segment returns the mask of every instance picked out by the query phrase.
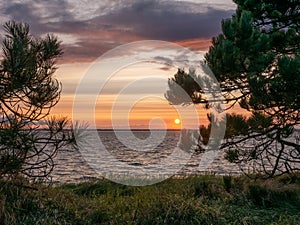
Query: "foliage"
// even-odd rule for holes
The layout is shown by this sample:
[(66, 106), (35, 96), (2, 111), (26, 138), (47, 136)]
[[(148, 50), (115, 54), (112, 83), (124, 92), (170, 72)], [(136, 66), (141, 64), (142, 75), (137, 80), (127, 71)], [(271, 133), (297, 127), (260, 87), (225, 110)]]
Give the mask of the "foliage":
[(26, 224), (84, 224), (88, 225), (103, 224), (219, 224), (251, 224), (255, 225), (276, 224), (298, 224), (300, 217), (299, 212), (300, 208), (299, 201), (300, 194), (299, 185), (299, 174), (297, 179), (288, 181), (286, 179), (258, 180), (254, 182), (246, 177), (230, 177), (230, 192), (226, 191), (222, 178), (208, 175), (182, 179), (170, 179), (156, 185), (141, 187), (132, 187), (116, 184), (106, 180), (100, 180), (92, 183), (70, 184), (59, 186), (45, 186), (37, 184), (33, 187), (22, 179), (11, 182), (0, 182), (0, 221), (5, 225)]
[[(212, 39), (212, 45), (205, 57), (206, 63), (215, 75), (220, 84), (221, 91), (230, 108), (237, 104), (251, 113), (251, 118), (245, 119), (235, 116), (229, 122), (227, 134), (231, 133), (240, 137), (234, 139), (231, 135), (227, 136), (227, 142), (223, 147), (228, 150), (236, 152), (238, 157), (237, 163), (245, 163), (256, 164), (256, 171), (264, 174), (268, 177), (285, 173), (289, 173), (299, 170), (300, 158), (300, 145), (293, 136), (294, 128), (300, 125), (300, 93), (299, 89), (300, 81), (300, 6), (298, 1), (292, 0), (283, 1), (275, 0), (235, 0), (238, 6), (236, 13), (231, 19), (222, 20), (222, 34)], [(200, 87), (190, 80), (196, 75), (182, 72), (178, 83), (178, 72), (169, 82), (170, 89), (176, 83), (184, 88), (191, 97), (192, 103), (208, 104), (207, 100)], [(175, 104), (186, 104), (186, 102), (171, 101), (174, 97), (171, 89), (169, 101)], [(267, 162), (270, 166), (265, 166)]]
[(53, 160), (58, 150), (67, 144), (71, 144), (74, 140), (74, 134), (71, 132), (64, 129), (70, 127), (70, 123), (66, 118), (52, 119), (47, 118), (52, 107), (56, 105), (59, 99), (61, 91), (61, 84), (52, 76), (56, 70), (55, 61), (62, 53), (59, 42), (55, 36), (48, 35), (44, 38), (34, 38), (29, 32), (29, 25), (10, 21), (3, 26), (6, 33), (3, 43), (3, 56), (0, 62), (0, 177), (10, 178), (23, 174), (29, 177), (38, 178), (45, 177), (52, 171), (54, 164)]

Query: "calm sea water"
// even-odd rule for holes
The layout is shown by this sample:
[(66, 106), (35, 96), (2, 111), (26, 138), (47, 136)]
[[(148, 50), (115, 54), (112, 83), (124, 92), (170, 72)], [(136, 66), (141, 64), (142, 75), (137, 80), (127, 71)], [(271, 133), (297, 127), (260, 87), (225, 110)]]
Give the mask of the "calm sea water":
[[(123, 139), (119, 140), (114, 131), (98, 131), (98, 135), (107, 152), (116, 160), (139, 170), (144, 166), (151, 168), (151, 165), (155, 165), (165, 160), (164, 167), (172, 167), (174, 163), (179, 163), (175, 160), (169, 160), (172, 153), (178, 144), (180, 139), (180, 131), (166, 131), (166, 134), (162, 131), (156, 131), (154, 137), (150, 138), (150, 131), (133, 131), (134, 138), (141, 141), (135, 141), (127, 135), (125, 131), (122, 133)], [(66, 149), (64, 151), (59, 152), (55, 161), (56, 165), (52, 175), (52, 180), (55, 182), (80, 182), (95, 178), (101, 178), (106, 169), (121, 174), (126, 172), (122, 166), (116, 166), (115, 163), (108, 162), (104, 162), (92, 154), (84, 156), (89, 157), (87, 161), (83, 156), (82, 152), (74, 149)], [(224, 159), (224, 152), (218, 150), (218, 153), (214, 160), (209, 166), (204, 169), (199, 167), (199, 163), (202, 158), (203, 154), (192, 154), (191, 158), (186, 162), (184, 167), (175, 172), (174, 176), (186, 176), (207, 173), (212, 173), (222, 175), (229, 174), (233, 175), (242, 173), (240, 169), (237, 165), (230, 163)], [(91, 160), (107, 165), (102, 167), (104, 171), (95, 172), (87, 162), (85, 162)], [(94, 139), (87, 139), (86, 141), (96, 148), (98, 147), (98, 141)], [(126, 146), (128, 142), (131, 146)], [(155, 169), (153, 173), (158, 172)]]

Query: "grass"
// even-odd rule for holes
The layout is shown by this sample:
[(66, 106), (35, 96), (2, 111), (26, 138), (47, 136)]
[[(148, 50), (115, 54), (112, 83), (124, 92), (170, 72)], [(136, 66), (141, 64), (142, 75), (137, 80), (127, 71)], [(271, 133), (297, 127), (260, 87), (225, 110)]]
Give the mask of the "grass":
[(88, 224), (190, 224), (224, 225), (233, 224), (254, 225), (265, 224), (300, 225), (300, 175), (292, 177), (285, 177), (269, 180), (250, 180), (246, 177), (218, 177), (210, 175), (205, 175), (183, 179), (169, 179), (158, 184), (142, 187), (133, 187), (121, 185), (105, 180), (90, 183), (72, 184), (66, 184), (59, 186), (47, 186), (40, 184), (30, 184), (22, 179), (11, 182), (0, 182), (0, 224), (20, 224), (24, 225), (29, 224)]

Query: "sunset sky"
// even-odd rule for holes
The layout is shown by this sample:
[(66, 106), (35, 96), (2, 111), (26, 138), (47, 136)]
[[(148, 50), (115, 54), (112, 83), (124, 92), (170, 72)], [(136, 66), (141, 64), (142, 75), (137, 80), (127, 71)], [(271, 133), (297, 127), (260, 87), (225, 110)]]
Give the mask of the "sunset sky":
[[(31, 32), (36, 36), (42, 36), (48, 33), (53, 33), (61, 40), (64, 53), (58, 62), (59, 66), (56, 76), (63, 84), (63, 91), (60, 102), (52, 111), (52, 114), (72, 116), (72, 107), (77, 85), (84, 76), (89, 72), (88, 68), (103, 54), (121, 45), (136, 41), (151, 40), (158, 40), (172, 42), (196, 52), (208, 50), (211, 38), (219, 34), (221, 30), (221, 19), (230, 18), (237, 6), (230, 0), (100, 0), (54, 0), (50, 1), (34, 0), (12, 0), (8, 1), (0, 0), (0, 20), (2, 24), (11, 19), (30, 24)], [(95, 105), (95, 123), (98, 128), (111, 128), (112, 122), (119, 128), (125, 128), (127, 119), (132, 128), (148, 128), (150, 121), (154, 118), (160, 118), (164, 120), (164, 124), (158, 121), (153, 121), (152, 128), (165, 128), (174, 129), (192, 126), (194, 122), (185, 120), (183, 124), (175, 124), (174, 120), (181, 117), (175, 107), (170, 105), (163, 97), (163, 93), (157, 94), (144, 94), (139, 101), (132, 102), (130, 96), (136, 96), (136, 93), (129, 93), (124, 99), (119, 93), (125, 86), (136, 80), (149, 77), (162, 78), (161, 82), (147, 82), (147, 87), (159, 85), (167, 87), (167, 79), (176, 73), (177, 68), (153, 63), (141, 63), (134, 65), (130, 65), (115, 72), (102, 90)], [(201, 107), (197, 106), (200, 123), (205, 123), (206, 114)], [(121, 99), (116, 113), (112, 115), (112, 109), (117, 98)], [(80, 119), (89, 122), (94, 119), (86, 116), (83, 109)], [(127, 52), (120, 52), (119, 57), (126, 57)], [(130, 105), (130, 113), (122, 111)], [(87, 96), (89, 93), (80, 93)], [(99, 75), (99, 83), (102, 76)]]

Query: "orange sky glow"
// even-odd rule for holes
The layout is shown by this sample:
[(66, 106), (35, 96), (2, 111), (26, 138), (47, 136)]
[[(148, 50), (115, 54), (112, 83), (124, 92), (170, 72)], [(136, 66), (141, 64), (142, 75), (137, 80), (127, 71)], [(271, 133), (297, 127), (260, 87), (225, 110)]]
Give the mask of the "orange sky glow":
[[(164, 65), (152, 63), (141, 63), (137, 65), (131, 65), (116, 72), (106, 83), (102, 90), (100, 90), (96, 102), (94, 103), (95, 113), (90, 119), (84, 111), (85, 105), (89, 103), (89, 93), (84, 93), (86, 102), (82, 102), (83, 108), (79, 120), (91, 124), (95, 123), (96, 127), (100, 129), (122, 128), (143, 129), (155, 128), (156, 129), (169, 129), (196, 128), (200, 125), (208, 125), (207, 113), (210, 112), (200, 105), (194, 106), (175, 106), (170, 104), (165, 98), (163, 93), (158, 93), (158, 96), (153, 97), (152, 95), (131, 93), (132, 94), (119, 94), (121, 90), (135, 80), (150, 77), (163, 78), (159, 83), (145, 84), (147, 87), (153, 85), (153, 87), (160, 85), (168, 89), (167, 80), (172, 77), (177, 72), (177, 68), (173, 68), (168, 65)], [(65, 61), (61, 60), (58, 69), (54, 75), (63, 84), (61, 99), (57, 106), (52, 110), (51, 115), (72, 117), (73, 104), (76, 93), (76, 89), (82, 78), (86, 76), (91, 66), (96, 59), (74, 63), (70, 63), (69, 60)], [(177, 42), (176, 44), (189, 49), (197, 53), (197, 51), (207, 51), (212, 42), (208, 39), (194, 39)], [(197, 112), (197, 118), (199, 122), (194, 121), (195, 114), (189, 112), (189, 107), (194, 107)], [(236, 107), (229, 112), (242, 112), (239, 107)], [(175, 125), (174, 119), (181, 119), (181, 123)], [(184, 119), (180, 114), (179, 107), (181, 111), (185, 111)], [(113, 110), (116, 104), (118, 110)], [(121, 100), (117, 100), (121, 95)]]
[[(165, 65), (149, 63), (141, 63), (143, 64), (130, 66), (119, 71), (108, 81), (103, 89), (99, 91), (98, 99), (95, 103), (95, 113), (94, 118), (89, 118), (84, 112), (80, 116), (80, 121), (91, 123), (95, 122), (97, 128), (104, 129), (111, 129), (113, 125), (111, 120), (114, 120), (114, 128), (124, 128), (128, 125), (134, 129), (148, 129), (149, 127), (157, 129), (170, 129), (197, 128), (199, 124), (194, 122), (194, 114), (189, 112), (189, 107), (195, 107), (200, 124), (204, 125), (208, 125), (207, 115), (208, 111), (201, 106), (173, 106), (165, 99), (162, 93), (154, 97), (146, 94), (138, 97), (138, 102), (132, 98), (137, 96), (135, 94), (129, 95), (118, 102), (119, 92), (122, 88), (138, 78), (152, 76), (163, 78), (161, 85), (167, 90), (167, 79), (172, 77), (176, 72), (178, 68), (172, 68)], [(52, 111), (51, 115), (72, 117), (72, 108), (77, 86), (82, 78), (84, 77), (90, 67), (90, 63), (86, 62), (82, 63), (60, 64), (55, 76), (61, 82), (63, 86), (61, 98), (57, 106)], [(202, 44), (210, 41), (200, 40), (200, 47), (197, 49), (207, 49), (208, 45)], [(183, 44), (187, 46), (192, 43), (194, 49), (196, 41), (194, 40), (191, 42), (187, 41)], [(184, 120), (177, 108), (179, 107), (181, 111), (185, 111)], [(183, 122), (175, 125), (174, 120), (178, 118)], [(115, 111), (113, 110), (114, 104), (118, 104), (119, 108)], [(130, 110), (124, 110), (129, 106)]]
[[(207, 125), (207, 111), (201, 106), (174, 106), (167, 101), (164, 94), (168, 87), (168, 80), (176, 73), (178, 68), (174, 68), (169, 65), (143, 63), (138, 65), (130, 65), (117, 71), (105, 82), (105, 86), (99, 91), (97, 101), (90, 103), (91, 94), (88, 86), (85, 93), (75, 93), (78, 85), (88, 72), (91, 65), (102, 55), (111, 50), (123, 45), (137, 41), (150, 40), (160, 40), (179, 45), (196, 53), (200, 51), (204, 52), (208, 51), (212, 38), (220, 33), (222, 19), (231, 17), (237, 6), (230, 0), (217, 0), (213, 1), (195, 0), (179, 0), (149, 1), (132, 0), (124, 1), (71, 1), (63, 0), (58, 2), (52, 1), (40, 1), (27, 0), (25, 1), (2, 1), (0, 20), (2, 24), (10, 20), (29, 23), (31, 33), (36, 37), (43, 37), (47, 34), (54, 34), (61, 41), (64, 54), (58, 60), (58, 69), (55, 73), (55, 77), (62, 83), (62, 91), (60, 101), (52, 110), (50, 116), (66, 116), (72, 119), (74, 100), (78, 95), (82, 96), (82, 108), (78, 114), (80, 121), (95, 124), (97, 128), (109, 129), (113, 126), (118, 128), (129, 127), (139, 129), (146, 129), (150, 128), (165, 129), (197, 128), (200, 124)], [(139, 84), (139, 91), (135, 93), (130, 88), (128, 93), (120, 94), (124, 88), (134, 85), (135, 80), (149, 78), (153, 79)], [(94, 108), (94, 115), (90, 116), (86, 114), (85, 107), (92, 104)], [(125, 57), (129, 54), (134, 54), (134, 50), (127, 52), (117, 52), (118, 57)], [(181, 56), (180, 60), (185, 60), (180, 51), (173, 53), (174, 58)], [(148, 91), (151, 87), (161, 90), (156, 93)], [(182, 122), (177, 124), (173, 122), (177, 118)], [(103, 81), (100, 75), (99, 80), (95, 79), (95, 83)], [(3, 31), (0, 36), (3, 41)], [(163, 58), (160, 54), (156, 56)], [(151, 54), (151, 47), (148, 53)]]

